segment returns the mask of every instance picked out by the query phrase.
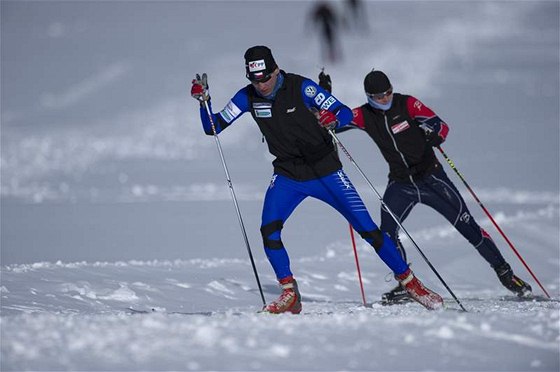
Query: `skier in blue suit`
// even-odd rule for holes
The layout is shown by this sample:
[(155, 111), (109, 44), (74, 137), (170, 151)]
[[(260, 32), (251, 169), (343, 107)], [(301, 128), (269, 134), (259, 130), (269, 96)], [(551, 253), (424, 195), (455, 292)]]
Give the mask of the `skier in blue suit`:
[(379, 229), (372, 219), (353, 185), (344, 172), (330, 135), (328, 131), (350, 123), (353, 112), (328, 92), (311, 80), (279, 69), (269, 48), (264, 46), (254, 46), (245, 52), (246, 77), (252, 82), (239, 90), (220, 113), (212, 114), (214, 129), (204, 105), (208, 104), (212, 113), (206, 75), (198, 76), (192, 81), (191, 95), (201, 103), (200, 114), (205, 133), (209, 135), (219, 134), (243, 114), (249, 111), (267, 142), (270, 153), (276, 157), (273, 162), (274, 172), (265, 197), (262, 215), (261, 232), (265, 251), (282, 289), (281, 297), (264, 307), (263, 311), (274, 313), (292, 312), (297, 314), (302, 310), (301, 297), (291, 269), (289, 257), (281, 239), (283, 225), (298, 205), (309, 196), (319, 199), (330, 205), (342, 214), (363, 238), (372, 246), (383, 261), (393, 272), (396, 278), (417, 302), (429, 309), (438, 309), (444, 302), (438, 294), (428, 289), (415, 277), (389, 237)]

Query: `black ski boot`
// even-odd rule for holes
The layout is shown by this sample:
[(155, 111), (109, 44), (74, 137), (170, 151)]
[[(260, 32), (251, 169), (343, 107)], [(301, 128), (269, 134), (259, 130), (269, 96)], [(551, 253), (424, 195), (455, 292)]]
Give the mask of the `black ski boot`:
[(505, 263), (495, 269), (495, 270), (502, 285), (520, 297), (529, 297), (532, 293), (532, 289), (530, 285), (514, 275), (509, 263)]
[(395, 288), (390, 291), (383, 294), (381, 300), (381, 304), (386, 305), (404, 304), (415, 301), (411, 298), (406, 289), (404, 289), (399, 283)]

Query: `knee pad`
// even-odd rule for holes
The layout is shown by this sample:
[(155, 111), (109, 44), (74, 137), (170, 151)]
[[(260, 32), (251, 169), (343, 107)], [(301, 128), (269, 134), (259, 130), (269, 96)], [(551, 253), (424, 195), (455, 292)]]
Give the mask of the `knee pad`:
[(277, 220), (262, 226), (260, 229), (263, 240), (264, 247), (271, 249), (280, 249), (284, 248), (283, 244), (281, 239), (275, 240), (270, 238), (270, 235), (276, 232), (280, 233), (283, 227), (283, 220)]
[(364, 239), (366, 240), (370, 239), (372, 245), (376, 251), (377, 252), (380, 250), (384, 243), (384, 238), (383, 234), (380, 229), (377, 229), (377, 230), (365, 232), (359, 232), (360, 236)]

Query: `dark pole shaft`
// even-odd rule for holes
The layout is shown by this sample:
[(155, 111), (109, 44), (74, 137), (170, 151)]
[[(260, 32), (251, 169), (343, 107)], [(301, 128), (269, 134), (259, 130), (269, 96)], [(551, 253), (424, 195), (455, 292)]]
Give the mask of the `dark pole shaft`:
[(525, 261), (516, 249), (489, 212), (474, 192), (465, 179), (456, 167), (454, 163), (447, 155), (439, 145), (438, 149), (446, 160), (447, 162), (464, 184), (465, 186), (478, 204), (486, 214), (499, 232), (522, 263), (533, 278), (537, 283), (548, 298), (550, 298), (550, 296), (546, 290), (526, 263)]
[(226, 179), (234, 205), (237, 215), (241, 230), (247, 250), (258, 287), (263, 304), (266, 305), (266, 303), (263, 292), (259, 277), (254, 260), (245, 228), (240, 210), (235, 193), (228, 169), (219, 139), (209, 106), (207, 101), (203, 101), (207, 113), (210, 121), (213, 133), (226, 177)]
[(377, 196), (382, 205), (387, 211), (395, 221), (399, 227), (407, 236), (411, 241), (419, 253), (444, 286), (448, 291), (463, 311), (467, 311), (459, 300), (426, 256), (422, 251), (408, 232), (397, 217), (386, 204), (383, 200), (381, 195), (369, 180), (365, 174), (354, 160), (350, 154), (344, 146), (340, 141), (336, 135), (333, 130), (329, 130), (329, 132), (337, 144), (356, 168), (360, 174), (364, 179), (369, 186), (374, 192)]

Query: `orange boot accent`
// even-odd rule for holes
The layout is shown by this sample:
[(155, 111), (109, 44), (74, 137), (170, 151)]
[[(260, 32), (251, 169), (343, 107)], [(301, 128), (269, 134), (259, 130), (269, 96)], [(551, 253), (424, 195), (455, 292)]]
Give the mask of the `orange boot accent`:
[(411, 270), (407, 269), (404, 273), (395, 277), (406, 290), (411, 297), (426, 308), (430, 310), (434, 310), (439, 309), (443, 307), (443, 300), (441, 296), (427, 288), (416, 278)]
[(298, 314), (302, 311), (301, 299), (296, 280), (291, 276), (284, 278), (279, 281), (282, 292), (279, 298), (275, 301), (265, 306), (262, 311), (277, 314), (288, 312), (294, 314)]

